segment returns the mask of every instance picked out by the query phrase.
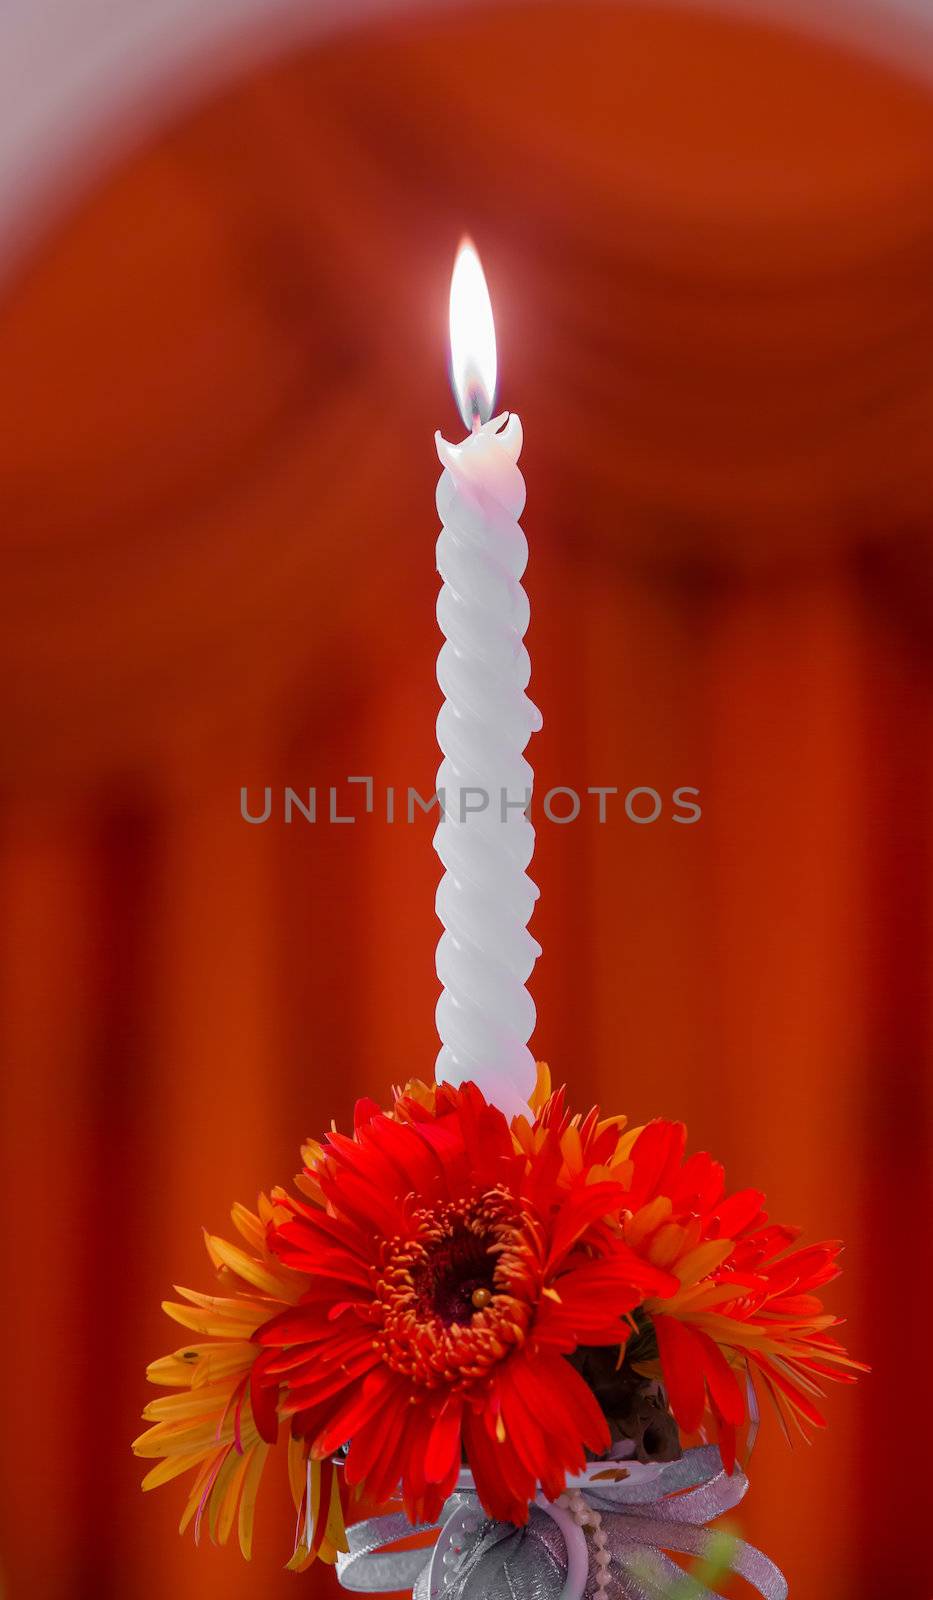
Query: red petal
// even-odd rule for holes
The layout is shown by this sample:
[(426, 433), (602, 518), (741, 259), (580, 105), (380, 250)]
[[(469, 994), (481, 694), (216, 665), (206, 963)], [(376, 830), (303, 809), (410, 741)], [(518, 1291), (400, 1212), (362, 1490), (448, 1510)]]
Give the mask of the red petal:
[(381, 1364), (361, 1382), (357, 1381), (343, 1404), (336, 1409), (329, 1422), (319, 1433), (313, 1442), (313, 1453), (320, 1458), (330, 1454), (352, 1437), (358, 1428), (373, 1417), (384, 1403), (387, 1394), (392, 1386), (392, 1374)]
[(754, 1189), (746, 1189), (729, 1196), (717, 1207), (714, 1220), (717, 1224), (715, 1236), (724, 1239), (730, 1238), (737, 1239), (759, 1217), (764, 1196), (762, 1192)]
[(492, 1518), (521, 1526), (527, 1521), (529, 1501), (535, 1496), (536, 1484), (531, 1474), (526, 1472), (524, 1485), (512, 1484), (516, 1476), (514, 1459), (502, 1445), (490, 1438), (482, 1417), (468, 1411), (464, 1419), (464, 1432), (467, 1458), (474, 1476), (479, 1500)]
[(351, 1442), (345, 1465), (346, 1482), (352, 1485), (364, 1485), (367, 1492), (379, 1503), (387, 1500), (396, 1488), (402, 1475), (402, 1440), (411, 1412), (408, 1393), (400, 1380), (388, 1397), (384, 1409), (373, 1419), (358, 1429)]
[(620, 1183), (598, 1183), (578, 1187), (569, 1197), (561, 1208), (553, 1229), (547, 1265), (551, 1268), (560, 1261), (593, 1223), (619, 1211), (626, 1200), (626, 1191)]
[(548, 1351), (543, 1351), (532, 1357), (516, 1355), (510, 1364), (512, 1377), (529, 1406), (533, 1408), (551, 1437), (560, 1441), (564, 1451), (569, 1452), (574, 1460), (582, 1459), (584, 1446), (596, 1453), (607, 1451), (610, 1441), (608, 1424), (591, 1390), (575, 1370), (563, 1357)]
[(724, 1168), (705, 1152), (699, 1152), (690, 1156), (683, 1164), (672, 1188), (671, 1196), (675, 1212), (686, 1210), (702, 1215), (708, 1214), (722, 1197), (724, 1186)]
[(706, 1406), (706, 1392), (704, 1378), (704, 1347), (694, 1332), (686, 1325), (670, 1317), (657, 1315), (652, 1318), (658, 1341), (659, 1354), (672, 1411), (680, 1426), (687, 1432), (695, 1432), (700, 1426)]
[(279, 1385), (277, 1381), (269, 1381), (264, 1370), (265, 1357), (259, 1356), (252, 1368), (249, 1380), (249, 1394), (251, 1410), (256, 1427), (261, 1439), (270, 1444), (276, 1444), (278, 1430), (277, 1404)]
[(793, 1406), (809, 1421), (815, 1426), (822, 1427), (826, 1426), (825, 1418), (812, 1402), (788, 1379), (775, 1368), (767, 1357), (752, 1351), (751, 1358), (767, 1375), (770, 1382), (788, 1396)]
[(375, 1100), (365, 1095), (356, 1101), (354, 1111), (354, 1129), (357, 1134), (376, 1117), (382, 1115), (382, 1108)]
[(662, 1192), (668, 1192), (673, 1183), (682, 1158), (686, 1140), (686, 1130), (683, 1124), (657, 1119), (644, 1128), (633, 1146), (631, 1154), (634, 1170), (630, 1199), (626, 1203), (633, 1211), (638, 1209), (649, 1199)]
[(456, 1469), (461, 1455), (461, 1429), (463, 1405), (461, 1399), (450, 1397), (434, 1421), (425, 1454), (424, 1468), (426, 1479), (432, 1483), (440, 1483), (449, 1478), (452, 1466)]
[(720, 1420), (718, 1430), (718, 1441), (720, 1453), (724, 1468), (727, 1474), (732, 1475), (735, 1466), (736, 1456), (736, 1428), (731, 1424)]
[(705, 1355), (705, 1377), (713, 1405), (718, 1415), (724, 1422), (737, 1426), (744, 1422), (746, 1414), (746, 1401), (745, 1392), (717, 1344), (702, 1329), (691, 1330), (702, 1345)]

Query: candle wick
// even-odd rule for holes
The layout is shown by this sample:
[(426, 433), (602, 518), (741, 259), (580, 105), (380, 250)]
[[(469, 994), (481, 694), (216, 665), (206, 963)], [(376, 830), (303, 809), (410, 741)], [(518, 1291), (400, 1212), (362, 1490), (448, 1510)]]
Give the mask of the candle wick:
[(474, 434), (479, 432), (483, 426), (486, 419), (484, 413), (489, 408), (485, 403), (485, 394), (481, 382), (475, 378), (471, 378), (466, 391), (467, 399), (467, 409), (469, 414), (471, 430)]

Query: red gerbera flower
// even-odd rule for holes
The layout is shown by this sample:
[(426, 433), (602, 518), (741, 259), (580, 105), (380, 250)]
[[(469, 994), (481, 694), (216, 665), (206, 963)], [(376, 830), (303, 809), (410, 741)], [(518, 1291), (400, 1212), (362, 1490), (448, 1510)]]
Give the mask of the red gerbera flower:
[(572, 1128), (557, 1115), (537, 1124), (528, 1149), (522, 1147), (505, 1117), (470, 1086), (410, 1091), (387, 1116), (371, 1103), (360, 1104), (353, 1139), (332, 1132), (324, 1148), (314, 1147), (303, 1185), (313, 1203), (292, 1202), (292, 1217), (270, 1229), (269, 1243), (278, 1260), (311, 1280), (301, 1300), (259, 1329), (262, 1381), (282, 1388), (278, 1408), (319, 1459), (348, 1443), (345, 1477), (374, 1500), (388, 1500), (400, 1482), (406, 1511), (413, 1521), (436, 1519), (465, 1457), (486, 1510), (501, 1520), (523, 1523), (539, 1486), (553, 1499), (564, 1490), (566, 1474), (583, 1470), (587, 1451), (603, 1453), (611, 1443), (606, 1420), (590, 1389), (564, 1357), (581, 1345), (623, 1345), (630, 1325), (622, 1320), (648, 1297), (676, 1296), (680, 1283), (667, 1270), (641, 1258), (624, 1241), (616, 1221), (626, 1193), (607, 1165), (618, 1149), (618, 1127), (590, 1118)]

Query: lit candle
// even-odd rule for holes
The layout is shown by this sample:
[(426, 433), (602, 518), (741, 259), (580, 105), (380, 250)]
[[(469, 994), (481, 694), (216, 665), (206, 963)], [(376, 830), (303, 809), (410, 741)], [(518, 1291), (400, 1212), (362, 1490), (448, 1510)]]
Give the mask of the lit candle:
[(527, 560), (527, 542), (518, 521), (525, 503), (525, 484), (517, 464), (522, 442), (521, 423), (514, 413), (491, 418), (496, 382), (496, 342), (491, 306), (482, 267), (470, 241), (461, 243), (451, 280), (450, 323), (452, 382), (469, 437), (453, 446), (436, 434), (437, 451), (443, 468), (436, 495), (442, 526), (437, 545), (437, 566), (443, 581), (436, 612), (444, 640), (436, 671), (445, 698), (436, 725), (443, 757), (436, 780), (442, 809), (434, 843), (445, 869), (437, 894), (437, 912), (444, 929), (437, 951), (437, 973), (443, 987), (435, 1015), (442, 1044), (435, 1069), (438, 1082), (475, 1082), (489, 1100), (511, 1116), (525, 1109), (537, 1076), (529, 1044), (536, 1012), (526, 984), (541, 948), (526, 930), (538, 891), (526, 873), (534, 849), (534, 830), (527, 815), (534, 773), (522, 753), (542, 717), (525, 693), (531, 666), (523, 641), (530, 610), (521, 582)]

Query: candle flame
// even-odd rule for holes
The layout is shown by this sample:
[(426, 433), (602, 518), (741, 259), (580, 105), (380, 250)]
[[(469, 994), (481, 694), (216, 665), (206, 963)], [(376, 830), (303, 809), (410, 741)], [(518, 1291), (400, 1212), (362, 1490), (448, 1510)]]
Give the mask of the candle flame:
[(497, 374), (497, 361), (495, 331), (491, 302), (481, 262), (472, 241), (465, 236), (459, 246), (450, 285), (450, 341), (451, 381), (463, 421), (468, 428), (474, 429), (488, 420), (492, 414)]

